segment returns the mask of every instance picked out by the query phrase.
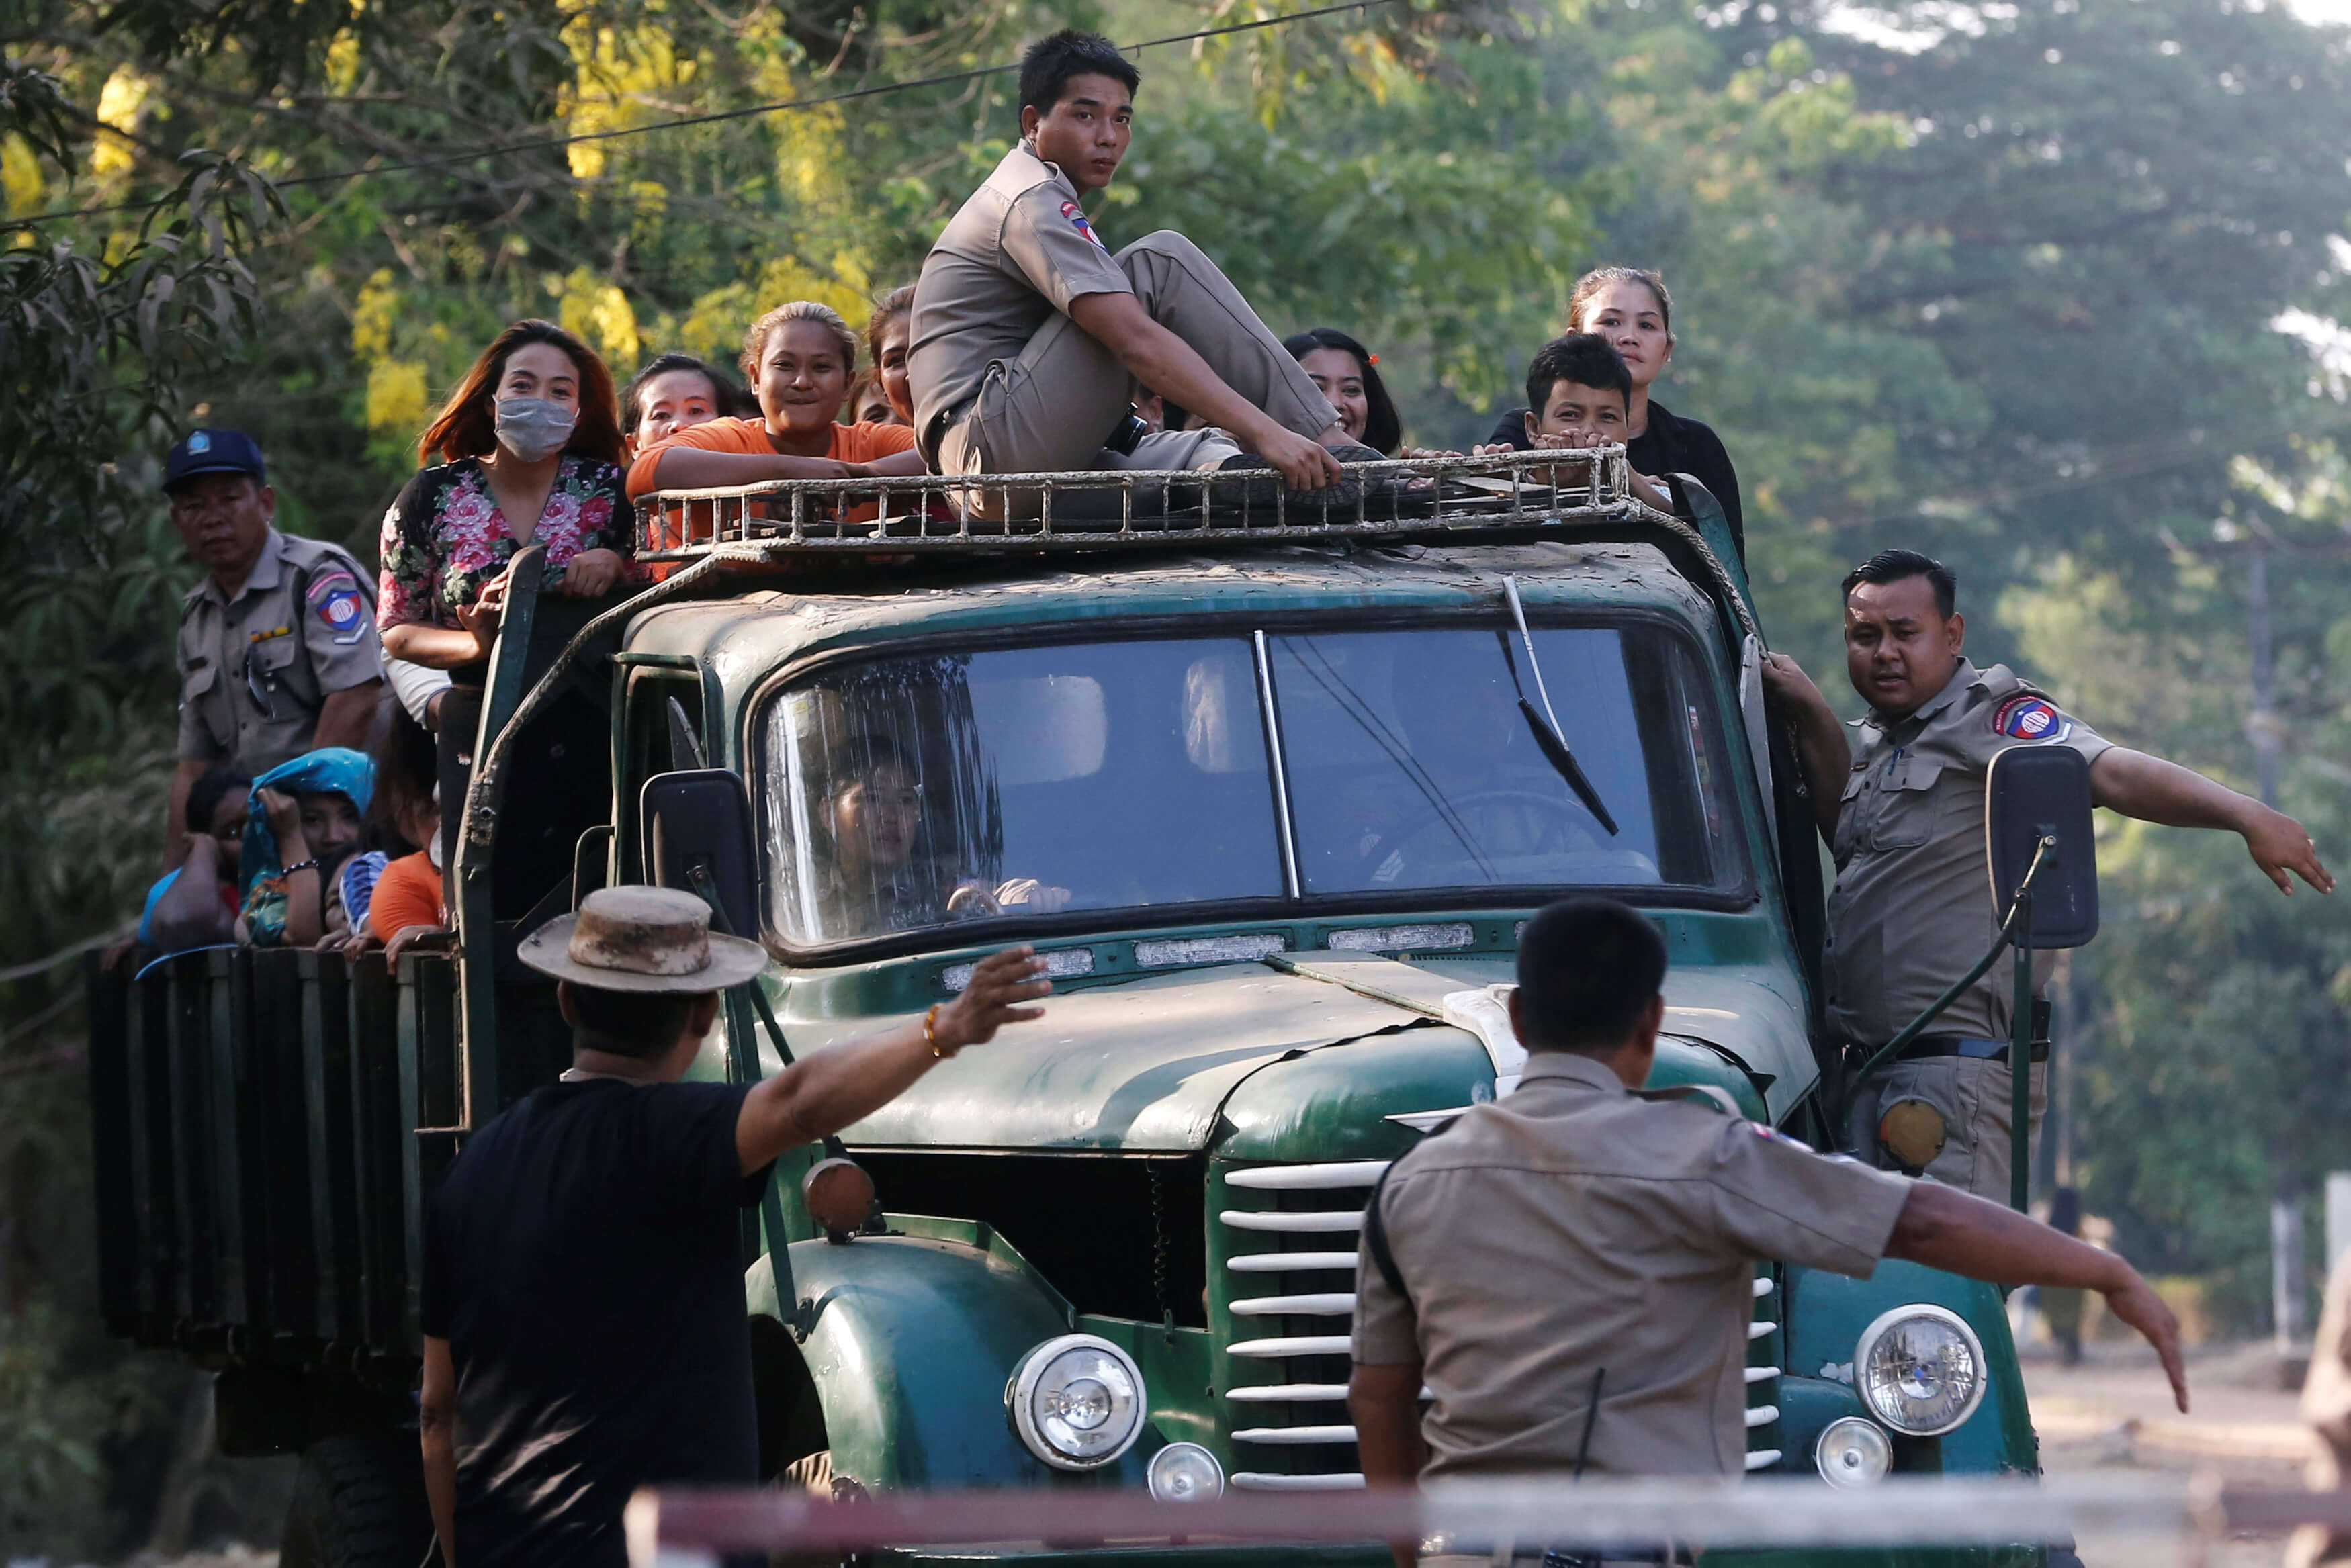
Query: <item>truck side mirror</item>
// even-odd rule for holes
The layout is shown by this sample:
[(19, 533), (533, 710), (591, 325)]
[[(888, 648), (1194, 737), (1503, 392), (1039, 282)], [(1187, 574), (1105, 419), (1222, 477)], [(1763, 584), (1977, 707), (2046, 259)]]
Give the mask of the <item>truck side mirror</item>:
[(2078, 751), (2064, 745), (2018, 745), (1995, 754), (1988, 773), (1986, 789), (1987, 850), (1996, 917), (2004, 917), (2043, 838), (2054, 838), (2031, 887), (2032, 909), (2027, 945), (2037, 950), (2079, 947), (2094, 940), (2100, 923), (2092, 816), (2090, 765)]
[(700, 870), (716, 891), (717, 910), (729, 933), (756, 940), (759, 929), (756, 841), (748, 794), (739, 775), (723, 768), (662, 773), (647, 780), (642, 790), (640, 825), (646, 855), (648, 879), (656, 885), (697, 893), (695, 871)]

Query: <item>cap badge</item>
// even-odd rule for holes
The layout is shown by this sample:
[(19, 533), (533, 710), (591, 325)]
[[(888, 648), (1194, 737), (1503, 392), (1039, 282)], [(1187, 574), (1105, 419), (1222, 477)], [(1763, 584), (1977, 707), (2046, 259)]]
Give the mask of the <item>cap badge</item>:
[(199, 455), (208, 452), (211, 444), (209, 432), (199, 431), (191, 434), (187, 439), (187, 451), (193, 455)]

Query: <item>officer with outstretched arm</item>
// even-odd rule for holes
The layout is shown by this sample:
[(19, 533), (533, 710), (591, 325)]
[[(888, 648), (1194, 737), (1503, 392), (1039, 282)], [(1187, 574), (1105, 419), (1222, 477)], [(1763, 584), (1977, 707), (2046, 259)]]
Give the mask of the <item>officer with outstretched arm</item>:
[[(2261, 870), (2290, 896), (2293, 873), (2323, 893), (2335, 883), (2297, 821), (2179, 765), (2109, 742), (2002, 665), (1980, 670), (1964, 657), (1965, 618), (1957, 609), (1955, 576), (1938, 561), (1910, 550), (1885, 550), (1844, 578), (1847, 676), (1870, 710), (1852, 747), (1820, 691), (1786, 655), (1767, 655), (1762, 676), (1793, 721), (1820, 828), (1838, 866), (1824, 953), (1828, 1026), (1865, 1060), (1917, 1018), (1994, 944), (2005, 911), (1995, 909), (1986, 865), (1986, 775), (1993, 756), (2014, 746), (2071, 746), (2088, 761), (2095, 805), (2165, 826), (2219, 828), (2239, 833)], [(1850, 1146), (1885, 1168), (1911, 1168), (1996, 1201), (2010, 1197), (2013, 1089), (2009, 1063), (2013, 995), (1998, 965), (1891, 1061), (1856, 1085), (1850, 1105)], [(2046, 1026), (2035, 1028), (2031, 1114), (2036, 1130), (2045, 1102)], [(1934, 1114), (1887, 1126), (1887, 1111), (1921, 1103)]]
[[(1520, 940), (1510, 1018), (1530, 1057), (1516, 1093), (1472, 1109), (1393, 1164), (1370, 1203), (1360, 1251), (1350, 1405), (1367, 1483), (1510, 1475), (1740, 1476), (1744, 1465), (1744, 1381), (1754, 1263), (1771, 1259), (1865, 1278), (1887, 1256), (1991, 1282), (2089, 1287), (2156, 1347), (2183, 1410), (2189, 1402), (2175, 1318), (2124, 1261), (1970, 1194), (1828, 1156), (1683, 1091), (1644, 1093), (1663, 1018), (1667, 948), (1651, 922), (1625, 904), (1591, 897), (1551, 905), (1531, 920)], [(1426, 1555), (1399, 1545), (1397, 1563), (1461, 1568), (1510, 1559), (1448, 1542)], [(1520, 1562), (1540, 1562), (1557, 1542), (1519, 1547)], [(1623, 1561), (1681, 1560), (1670, 1552)]]

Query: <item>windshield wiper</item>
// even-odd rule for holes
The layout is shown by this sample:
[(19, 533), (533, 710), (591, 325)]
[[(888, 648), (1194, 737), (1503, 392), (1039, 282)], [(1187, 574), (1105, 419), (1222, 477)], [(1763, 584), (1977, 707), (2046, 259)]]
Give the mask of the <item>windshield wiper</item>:
[(1619, 835), (1619, 826), (1573, 755), (1559, 728), (1543, 678), (1514, 576), (1504, 577), (1505, 593), (1544, 709), (1540, 715), (1526, 697), (1506, 635), (1497, 633), (1518, 697), (1518, 705), (1541, 753), (1611, 836)]

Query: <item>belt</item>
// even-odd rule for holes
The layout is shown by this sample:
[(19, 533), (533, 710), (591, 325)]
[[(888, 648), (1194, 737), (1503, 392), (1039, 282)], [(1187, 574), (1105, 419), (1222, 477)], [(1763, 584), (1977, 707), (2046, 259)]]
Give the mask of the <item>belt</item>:
[[(2008, 1063), (2011, 1055), (2011, 1041), (1951, 1034), (1928, 1034), (1918, 1037), (1902, 1050), (1898, 1059), (1907, 1061), (1949, 1056)], [(2047, 1062), (2051, 1049), (2046, 1039), (2033, 1041), (2031, 1050), (2031, 1062), (2037, 1064)]]

